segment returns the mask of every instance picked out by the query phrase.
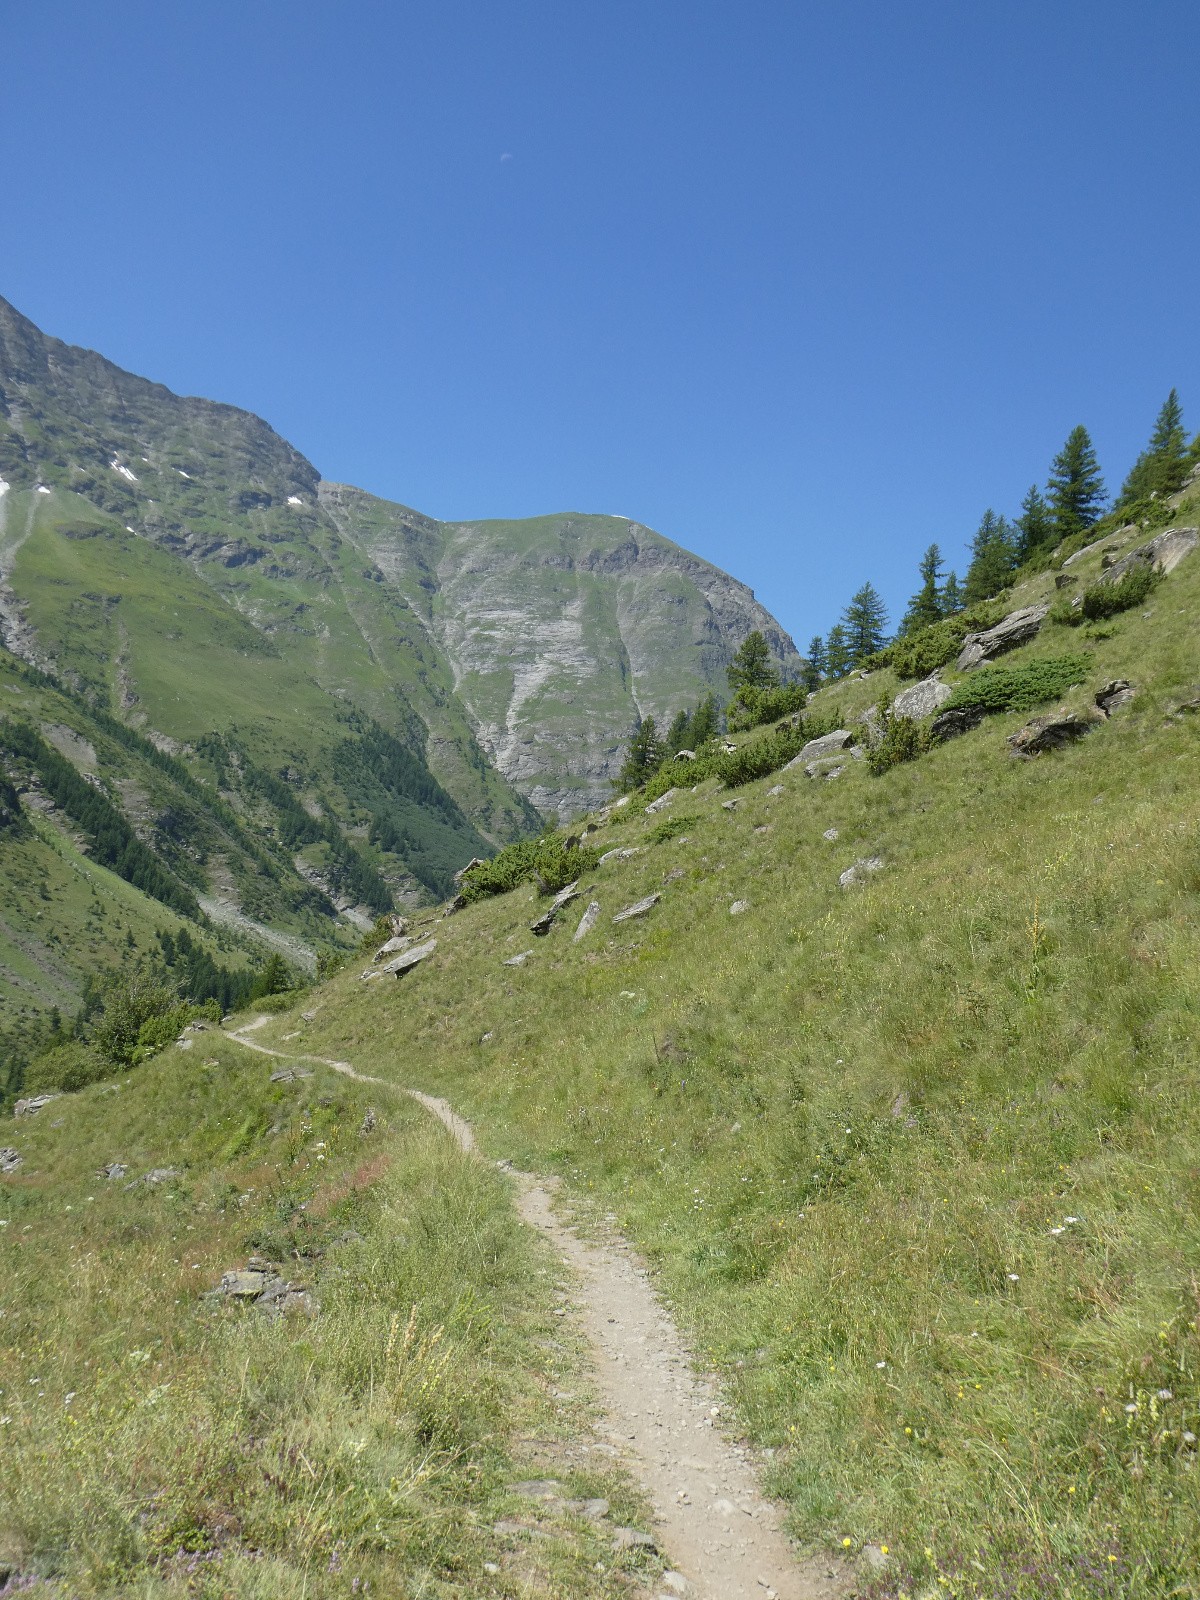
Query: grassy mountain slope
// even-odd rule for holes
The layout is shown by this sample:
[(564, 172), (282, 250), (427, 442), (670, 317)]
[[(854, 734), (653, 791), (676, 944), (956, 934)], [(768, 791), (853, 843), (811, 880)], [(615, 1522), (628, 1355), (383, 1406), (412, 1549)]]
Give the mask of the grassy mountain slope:
[[(604, 910), (595, 934), (575, 945), (570, 915), (543, 942), (528, 935), (539, 902), (530, 888), (472, 906), (439, 928), (439, 951), (404, 984), (363, 984), (354, 970), (320, 991), (311, 1025), (283, 1017), (277, 1027), (383, 1074), (441, 1092), (476, 1119), (491, 1150), (561, 1174), (619, 1217), (654, 1262), (680, 1316), (733, 1390), (743, 1427), (773, 1451), (772, 1478), (803, 1537), (832, 1546), (887, 1546), (871, 1595), (1192, 1595), (1200, 1561), (1197, 1191), (1200, 869), (1195, 701), (1200, 556), (1190, 556), (1141, 608), (1087, 631), (1049, 623), (1011, 665), (1082, 651), (1088, 671), (1064, 703), (1081, 711), (1111, 678), (1132, 680), (1135, 700), (1071, 749), (1024, 761), (1005, 742), (1028, 715), (1005, 714), (876, 780), (857, 762), (832, 784), (794, 772), (745, 787), (731, 813), (709, 783), (672, 803), (673, 831), (629, 806), (595, 840), (642, 851), (589, 873), (579, 887)], [(898, 685), (884, 672), (825, 691), (850, 718)], [(663, 897), (645, 919), (614, 928), (610, 914), (651, 891)], [(871, 855), (883, 869), (845, 890), (838, 874)], [(1013, 596), (1014, 607), (1052, 584), (1047, 574)], [(1071, 568), (1085, 581), (1099, 573), (1098, 554)], [(523, 967), (503, 968), (507, 955), (533, 948)], [(381, 1040), (409, 1041), (399, 1061)]]

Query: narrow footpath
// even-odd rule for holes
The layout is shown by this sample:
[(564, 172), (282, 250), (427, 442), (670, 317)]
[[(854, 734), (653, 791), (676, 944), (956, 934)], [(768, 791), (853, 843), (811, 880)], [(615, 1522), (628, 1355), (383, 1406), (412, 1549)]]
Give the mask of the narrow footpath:
[[(802, 1561), (783, 1532), (781, 1510), (760, 1493), (752, 1453), (726, 1437), (719, 1428), (720, 1398), (712, 1383), (696, 1374), (683, 1340), (631, 1248), (619, 1237), (598, 1243), (558, 1218), (553, 1202), (557, 1181), (541, 1179), (500, 1163), (516, 1184), (518, 1210), (523, 1220), (547, 1238), (576, 1280), (575, 1313), (593, 1351), (596, 1383), (605, 1414), (604, 1431), (654, 1507), (661, 1545), (673, 1569), (666, 1577), (663, 1600), (682, 1594), (693, 1600), (834, 1600), (851, 1592), (851, 1585), (828, 1560)], [(359, 1073), (349, 1062), (273, 1049), (247, 1037), (270, 1020), (265, 1015), (225, 1036), (268, 1056), (317, 1062), (356, 1080), (407, 1093), (441, 1121), (465, 1154), (478, 1155), (471, 1127), (445, 1100)]]

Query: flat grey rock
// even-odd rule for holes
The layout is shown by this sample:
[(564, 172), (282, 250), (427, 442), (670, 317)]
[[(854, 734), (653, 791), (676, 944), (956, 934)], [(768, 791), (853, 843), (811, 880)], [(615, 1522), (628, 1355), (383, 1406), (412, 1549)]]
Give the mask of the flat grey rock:
[(1194, 527), (1168, 529), (1112, 565), (1102, 576), (1100, 582), (1106, 585), (1115, 584), (1137, 567), (1149, 566), (1164, 574), (1170, 573), (1200, 542), (1200, 530)]
[(399, 977), (416, 966), (434, 952), (437, 947), (437, 939), (431, 939), (398, 955), (377, 969), (381, 975), (394, 975)]
[(386, 957), (407, 949), (413, 942), (411, 936), (406, 935), (392, 937), (378, 950), (372, 960), (377, 963)]
[(854, 743), (854, 733), (845, 729), (838, 729), (807, 742), (797, 755), (788, 762), (782, 770), (787, 771), (827, 757), (832, 757), (848, 749)]
[(531, 954), (535, 952), (532, 950), (526, 950), (502, 961), (502, 965), (508, 967), (515, 967), (523, 965)]
[(573, 937), (573, 942), (578, 942), (585, 938), (595, 925), (599, 917), (601, 908), (599, 902), (592, 900), (584, 912)]
[(579, 895), (578, 882), (573, 882), (562, 889), (554, 898), (550, 905), (530, 926), (531, 931), (538, 936), (547, 934), (562, 909)]
[(1011, 612), (991, 629), (966, 635), (956, 665), (958, 671), (967, 671), (1035, 638), (1049, 610), (1049, 603), (1040, 603)]
[(661, 893), (654, 893), (631, 905), (615, 915), (613, 919), (614, 925), (642, 916), (651, 910), (661, 899)]
[(599, 859), (597, 865), (602, 866), (610, 862), (627, 860), (640, 853), (638, 847), (617, 847), (604, 853)]
[(900, 692), (892, 702), (891, 711), (892, 716), (921, 720), (936, 713), (951, 698), (953, 690), (941, 681), (936, 673)]
[(733, 901), (729, 908), (729, 915), (739, 915), (747, 912), (750, 908), (750, 902), (741, 899)]
[(645, 807), (645, 814), (652, 815), (667, 807), (672, 803), (679, 793), (678, 789), (673, 787)]
[(867, 878), (883, 870), (884, 862), (879, 856), (861, 858), (839, 875), (839, 886), (846, 889), (862, 882)]
[(60, 1097), (54, 1094), (45, 1094), (17, 1100), (15, 1104), (13, 1114), (15, 1118), (35, 1115), (46, 1105)]

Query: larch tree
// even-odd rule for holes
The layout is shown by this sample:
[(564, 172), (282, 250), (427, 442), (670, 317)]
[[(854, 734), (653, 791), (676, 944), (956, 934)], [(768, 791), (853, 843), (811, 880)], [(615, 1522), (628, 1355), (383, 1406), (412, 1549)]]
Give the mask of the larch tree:
[(1181, 487), (1189, 469), (1190, 452), (1178, 392), (1173, 387), (1160, 410), (1147, 449), (1141, 453), (1126, 479), (1117, 501), (1117, 509), (1125, 509), (1140, 501), (1159, 495), (1173, 493)]
[(996, 595), (1007, 587), (1014, 569), (1016, 556), (1012, 531), (1006, 519), (990, 508), (984, 513), (971, 545), (971, 561), (966, 574), (963, 596), (968, 606)]
[(869, 657), (881, 649), (886, 641), (887, 615), (882, 599), (869, 580), (853, 596), (844, 611), (841, 620), (851, 666), (859, 666)]
[(943, 615), (940, 583), (942, 575), (943, 562), (939, 546), (935, 543), (929, 546), (922, 557), (919, 567), (921, 587), (910, 601), (899, 628), (899, 633), (903, 635), (912, 633), (939, 621)]

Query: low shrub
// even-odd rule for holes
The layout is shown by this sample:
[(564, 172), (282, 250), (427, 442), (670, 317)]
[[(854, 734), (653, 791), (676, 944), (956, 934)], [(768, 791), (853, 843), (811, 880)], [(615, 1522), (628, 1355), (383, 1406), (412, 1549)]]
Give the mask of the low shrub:
[(985, 666), (976, 670), (956, 688), (944, 711), (979, 708), (989, 714), (1010, 711), (1026, 711), (1057, 697), (1086, 677), (1090, 664), (1088, 657), (1074, 655), (1042, 658), (1014, 666)]
[(663, 818), (649, 833), (649, 842), (653, 844), (662, 844), (687, 832), (702, 820), (697, 814), (679, 814)]
[(932, 624), (895, 640), (864, 663), (869, 668), (891, 666), (901, 679), (921, 679), (946, 665), (958, 655), (967, 634), (985, 630), (1001, 620), (1007, 609), (1003, 604), (985, 603)]
[(807, 703), (807, 692), (804, 685), (798, 683), (760, 688), (745, 688), (740, 690), (726, 709), (726, 724), (730, 732), (744, 731), (779, 720), (783, 717), (802, 711)]
[(25, 1071), (23, 1092), (29, 1096), (56, 1092), (75, 1093), (113, 1074), (114, 1066), (95, 1049), (81, 1040), (70, 1040), (44, 1052), (31, 1061)]
[(929, 726), (904, 716), (889, 716), (886, 721), (883, 736), (867, 749), (866, 764), (872, 775), (879, 776), (897, 765), (916, 759), (930, 749), (932, 741)]
[(1060, 600), (1051, 611), (1051, 620), (1075, 626), (1088, 622), (1101, 621), (1143, 604), (1161, 579), (1161, 574), (1149, 564), (1135, 566), (1115, 583), (1099, 581), (1083, 591), (1079, 605), (1073, 606), (1067, 600)]
[(466, 903), (505, 893), (528, 881), (536, 881), (545, 892), (554, 893), (596, 866), (600, 852), (586, 845), (568, 845), (566, 837), (560, 834), (545, 834), (534, 840), (522, 840), (505, 847), (495, 857), (472, 868), (462, 877), (460, 891)]

